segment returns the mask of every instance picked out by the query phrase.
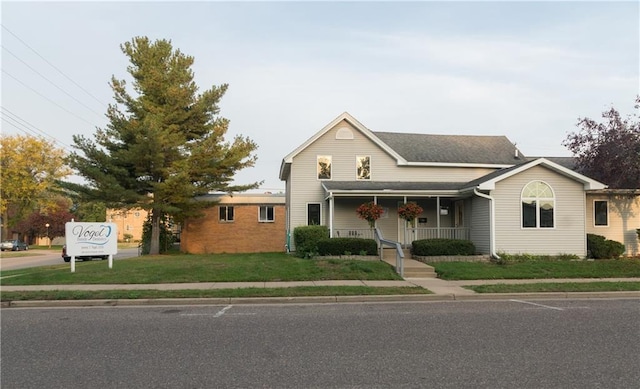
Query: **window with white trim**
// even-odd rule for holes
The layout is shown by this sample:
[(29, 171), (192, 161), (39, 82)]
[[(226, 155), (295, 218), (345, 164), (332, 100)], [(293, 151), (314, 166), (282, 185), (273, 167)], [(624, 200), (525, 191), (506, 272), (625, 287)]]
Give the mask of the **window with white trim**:
[(371, 171), (370, 156), (356, 156), (356, 180), (370, 180), (371, 176)]
[(594, 203), (594, 226), (608, 226), (608, 201), (602, 200), (595, 200)]
[(552, 188), (547, 184), (541, 181), (532, 181), (524, 187), (521, 195), (522, 209), (522, 228), (554, 228), (555, 224), (554, 220), (555, 198)]
[(310, 203), (308, 204), (307, 205), (307, 224), (310, 225), (321, 225), (321, 204), (319, 203)]
[(219, 220), (222, 222), (232, 222), (234, 219), (234, 207), (232, 206), (220, 206), (219, 209)]
[(331, 172), (331, 165), (332, 157), (327, 155), (322, 156), (317, 156), (317, 178), (320, 180), (330, 180), (332, 175)]
[(259, 222), (274, 222), (274, 207), (272, 206), (260, 206), (259, 209)]

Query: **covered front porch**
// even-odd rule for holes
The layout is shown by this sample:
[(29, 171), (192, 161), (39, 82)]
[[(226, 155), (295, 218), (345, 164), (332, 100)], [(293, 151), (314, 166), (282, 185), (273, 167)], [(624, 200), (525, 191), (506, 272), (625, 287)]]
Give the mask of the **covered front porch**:
[[(366, 183), (356, 182), (327, 182), (323, 184), (325, 189), (328, 212), (328, 226), (332, 237), (353, 237), (374, 239), (374, 233), (367, 221), (359, 218), (355, 210), (363, 203), (374, 202), (384, 209), (382, 216), (374, 223), (385, 239), (399, 242), (404, 247), (410, 247), (413, 240), (438, 238), (457, 239), (470, 239), (470, 195), (460, 195), (458, 188), (459, 184), (453, 183), (444, 184), (430, 183), (390, 183), (370, 182)], [(412, 201), (422, 207), (423, 211), (411, 224), (399, 216), (398, 207)]]

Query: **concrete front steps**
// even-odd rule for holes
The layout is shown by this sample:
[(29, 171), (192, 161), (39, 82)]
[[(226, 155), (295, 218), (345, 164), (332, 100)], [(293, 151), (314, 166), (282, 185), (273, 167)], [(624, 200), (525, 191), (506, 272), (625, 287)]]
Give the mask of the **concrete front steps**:
[[(404, 262), (403, 260), (404, 268), (404, 278), (437, 278), (437, 275), (433, 267), (417, 260), (411, 259), (411, 254), (409, 249), (404, 249)], [(389, 248), (383, 248), (383, 260), (395, 267), (396, 265), (396, 250)]]

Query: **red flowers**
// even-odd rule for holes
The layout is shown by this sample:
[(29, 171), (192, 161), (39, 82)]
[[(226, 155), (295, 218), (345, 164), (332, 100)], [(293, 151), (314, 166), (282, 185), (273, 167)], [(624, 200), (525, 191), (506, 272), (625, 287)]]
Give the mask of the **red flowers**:
[(375, 221), (381, 217), (384, 212), (384, 208), (373, 202), (369, 202), (360, 205), (356, 210), (359, 218), (367, 221), (372, 229), (375, 225)]
[(408, 221), (412, 221), (419, 215), (424, 211), (417, 203), (413, 202), (408, 203), (404, 204), (399, 207), (398, 212), (399, 217)]

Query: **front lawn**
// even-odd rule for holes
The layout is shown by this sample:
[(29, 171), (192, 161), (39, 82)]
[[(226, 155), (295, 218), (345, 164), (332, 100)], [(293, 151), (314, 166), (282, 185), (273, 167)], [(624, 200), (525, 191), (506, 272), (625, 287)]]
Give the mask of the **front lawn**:
[(296, 297), (319, 296), (342, 296), (430, 294), (430, 291), (419, 287), (380, 287), (358, 286), (302, 286), (298, 287), (274, 288), (252, 288), (189, 290), (117, 290), (95, 291), (28, 291), (2, 292), (1, 301), (50, 300), (83, 300), (148, 299), (171, 298), (243, 298), (266, 297)]
[(144, 284), (200, 282), (242, 282), (340, 280), (401, 280), (390, 265), (381, 261), (340, 260), (336, 259), (318, 260), (303, 259), (282, 253), (255, 253), (243, 254), (191, 255), (187, 254), (146, 256), (119, 261), (114, 261), (113, 269), (108, 269), (107, 261), (76, 262), (76, 273), (71, 273), (69, 264), (5, 271), (0, 272), (2, 285), (46, 285), (69, 284)]
[(474, 291), (478, 293), (528, 293), (551, 292), (602, 292), (625, 291), (640, 291), (640, 282), (605, 282), (596, 281), (592, 282), (587, 282), (579, 283), (575, 282), (569, 283), (544, 283), (522, 284), (501, 284), (481, 285), (465, 286), (463, 287)]
[(533, 261), (511, 262), (504, 264), (481, 262), (435, 262), (429, 264), (435, 268), (439, 278), (446, 280), (508, 279), (531, 279), (554, 278), (611, 278), (640, 277), (640, 259), (621, 259), (619, 260), (575, 261)]

